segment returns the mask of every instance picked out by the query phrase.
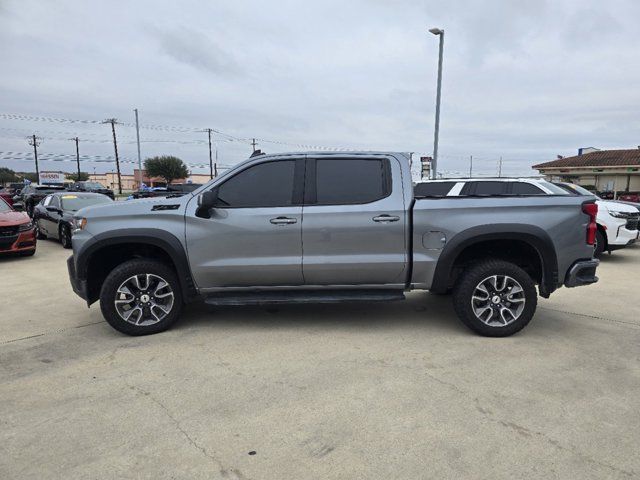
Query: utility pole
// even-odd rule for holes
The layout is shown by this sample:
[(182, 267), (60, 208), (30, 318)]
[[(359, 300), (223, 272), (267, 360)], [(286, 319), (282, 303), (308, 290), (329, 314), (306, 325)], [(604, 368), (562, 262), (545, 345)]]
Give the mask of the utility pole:
[(253, 153), (255, 153), (256, 149), (256, 144), (257, 146), (256, 140), (254, 137), (252, 140), (251, 146), (252, 144), (253, 149)]
[(27, 137), (29, 145), (33, 146), (36, 172), (36, 183), (39, 183), (39, 170), (38, 163), (37, 148), (40, 144), (42, 139), (34, 134), (32, 135), (33, 136)]
[(119, 161), (116, 136), (115, 129), (115, 124), (118, 124), (117, 119), (113, 118), (103, 120), (102, 124), (111, 124), (115, 156), (117, 173), (118, 185), (118, 190), (119, 194), (122, 194), (122, 189), (120, 168)]
[(80, 159), (79, 154), (79, 139), (76, 135), (76, 137), (69, 139), (75, 141), (76, 152), (77, 168), (77, 181), (79, 182), (81, 179)]
[(215, 154), (216, 159), (215, 163), (213, 162), (212, 151), (212, 142), (211, 135), (214, 129), (208, 128), (202, 131), (209, 133), (208, 134), (209, 159), (210, 167), (210, 178), (212, 179), (217, 176), (217, 149), (216, 147)]
[(473, 159), (473, 157), (474, 156), (470, 155), (470, 165), (469, 174), (469, 178), (472, 178)]
[(139, 127), (138, 108), (134, 109), (135, 115), (136, 128), (137, 148), (138, 167), (140, 178), (138, 188), (141, 186), (143, 177), (142, 172), (141, 151), (140, 142)]
[(502, 167), (502, 156), (500, 156), (499, 163), (498, 175), (499, 179), (501, 177)]
[(444, 31), (443, 29), (433, 28), (428, 30), (429, 32), (439, 37), (439, 46), (438, 69), (437, 83), (436, 104), (435, 118), (434, 141), (432, 168), (432, 178), (436, 180), (437, 176), (438, 145), (439, 137), (440, 109), (441, 97), (442, 71), (443, 57)]

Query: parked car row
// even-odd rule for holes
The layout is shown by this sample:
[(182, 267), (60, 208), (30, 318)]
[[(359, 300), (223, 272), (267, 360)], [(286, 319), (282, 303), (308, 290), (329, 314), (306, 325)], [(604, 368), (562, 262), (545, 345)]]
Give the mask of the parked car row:
[(595, 198), (598, 206), (598, 211), (596, 220), (597, 226), (594, 249), (595, 256), (599, 256), (606, 251), (611, 252), (628, 246), (636, 242), (639, 236), (640, 216), (640, 203), (609, 200), (604, 200), (581, 186), (569, 183), (559, 182), (552, 183), (542, 179), (518, 178), (500, 178), (496, 179), (447, 179), (430, 181), (417, 184), (415, 188), (417, 196), (429, 197), (486, 196), (518, 196), (541, 195), (568, 195), (581, 196), (587, 198)]

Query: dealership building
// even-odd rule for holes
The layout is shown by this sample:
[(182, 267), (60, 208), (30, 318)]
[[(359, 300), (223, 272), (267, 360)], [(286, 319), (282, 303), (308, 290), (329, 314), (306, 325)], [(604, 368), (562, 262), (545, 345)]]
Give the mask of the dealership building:
[(588, 187), (592, 187), (599, 191), (626, 192), (640, 192), (640, 148), (619, 150), (601, 150), (590, 147), (579, 149), (577, 156), (565, 157), (558, 156), (556, 160), (535, 165), (532, 168), (537, 170), (549, 180), (570, 182)]

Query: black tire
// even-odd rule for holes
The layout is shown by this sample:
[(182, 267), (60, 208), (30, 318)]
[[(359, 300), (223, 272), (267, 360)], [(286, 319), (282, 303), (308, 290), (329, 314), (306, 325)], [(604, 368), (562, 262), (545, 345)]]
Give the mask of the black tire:
[[(179, 318), (183, 305), (180, 285), (174, 271), (163, 263), (149, 259), (134, 259), (121, 264), (109, 273), (102, 286), (100, 294), (100, 307), (106, 321), (115, 329), (123, 333), (134, 336), (153, 334), (166, 330)], [(116, 309), (115, 303), (119, 287), (132, 276), (149, 274), (159, 277), (167, 283), (173, 294), (173, 304), (165, 317), (155, 323), (148, 325), (135, 325), (125, 320)]]
[(36, 233), (37, 239), (43, 240), (48, 238), (47, 237), (46, 235), (42, 233), (39, 222), (39, 220), (37, 220), (35, 221), (36, 227)]
[(68, 225), (64, 224), (60, 226), (59, 231), (59, 238), (62, 245), (64, 249), (69, 249), (72, 247), (71, 236), (71, 231)]
[(596, 238), (594, 248), (594, 257), (598, 257), (604, 252), (606, 245), (606, 240), (604, 236), (600, 230), (596, 230)]
[[(454, 309), (462, 322), (473, 331), (481, 335), (492, 337), (503, 337), (512, 335), (524, 328), (531, 320), (535, 312), (537, 304), (537, 294), (534, 281), (523, 269), (509, 262), (498, 260), (484, 260), (465, 270), (459, 278), (453, 292)], [(478, 303), (473, 297), (481, 283), (495, 274), (504, 278), (509, 277), (520, 285), (522, 292), (518, 297), (524, 299), (524, 304), (521, 311), (515, 320), (511, 320), (515, 315), (509, 315), (510, 322), (504, 325), (490, 325), (479, 318), (474, 311), (474, 306), (480, 309), (486, 306), (482, 302)], [(485, 303), (490, 310), (485, 310), (497, 319), (492, 321), (486, 320), (490, 323), (501, 321), (499, 316), (503, 308), (516, 309), (518, 304), (509, 302), (509, 289), (501, 284), (503, 290), (496, 292), (488, 292)], [(500, 303), (495, 303), (490, 299), (500, 297)]]

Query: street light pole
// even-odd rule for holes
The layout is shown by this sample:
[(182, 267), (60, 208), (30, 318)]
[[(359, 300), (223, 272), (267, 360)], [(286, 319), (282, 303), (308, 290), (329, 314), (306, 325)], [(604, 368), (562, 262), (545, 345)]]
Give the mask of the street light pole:
[(438, 70), (437, 84), (436, 103), (435, 121), (434, 140), (433, 157), (431, 170), (433, 179), (437, 178), (438, 143), (439, 137), (440, 108), (441, 98), (442, 67), (443, 59), (444, 29), (433, 28), (428, 30), (429, 32), (439, 37), (439, 47)]

